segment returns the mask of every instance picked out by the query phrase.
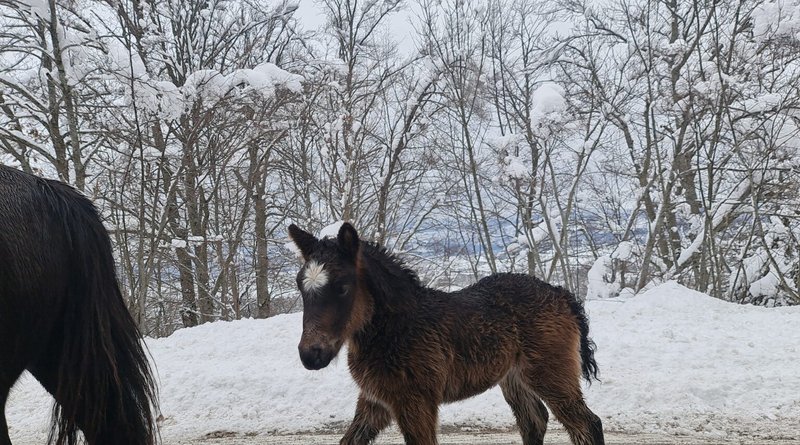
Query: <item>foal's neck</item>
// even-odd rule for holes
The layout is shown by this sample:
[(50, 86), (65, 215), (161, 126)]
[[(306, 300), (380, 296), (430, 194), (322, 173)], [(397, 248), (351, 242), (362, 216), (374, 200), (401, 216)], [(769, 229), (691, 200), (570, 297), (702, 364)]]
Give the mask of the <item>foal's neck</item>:
[(362, 275), (363, 281), (374, 303), (375, 316), (386, 315), (393, 313), (400, 313), (412, 311), (417, 305), (419, 292), (423, 288), (414, 272), (408, 268), (396, 257), (380, 246), (369, 244), (362, 252)]
[(382, 350), (384, 342), (396, 339), (398, 330), (405, 331), (410, 320), (415, 318), (413, 314), (418, 310), (422, 287), (413, 271), (405, 267), (401, 261), (377, 245), (364, 243), (358, 260), (357, 269), (361, 313), (365, 315), (350, 338), (350, 359), (356, 360), (369, 351)]

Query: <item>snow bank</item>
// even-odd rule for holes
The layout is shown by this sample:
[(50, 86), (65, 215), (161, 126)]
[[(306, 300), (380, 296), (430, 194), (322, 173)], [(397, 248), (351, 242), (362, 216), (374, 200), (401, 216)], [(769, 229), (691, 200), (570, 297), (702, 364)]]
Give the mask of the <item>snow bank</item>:
[(797, 437), (800, 414), (800, 332), (800, 306), (778, 310), (727, 303), (671, 282), (626, 301), (589, 302), (588, 309), (593, 337), (598, 345), (597, 359), (601, 369), (603, 382), (588, 389), (587, 398), (591, 407), (596, 407), (606, 426), (630, 432), (663, 432), (725, 437), (740, 434), (779, 437)]
[[(602, 418), (606, 428), (630, 432), (650, 432), (721, 437), (745, 436), (796, 437), (800, 406), (800, 307), (770, 309), (726, 303), (668, 282), (636, 297), (589, 302), (587, 306), (602, 379), (586, 389), (588, 404)], [(270, 319), (215, 323), (178, 331), (172, 337), (147, 342), (160, 375), (164, 439), (193, 438), (217, 431), (264, 434), (310, 430), (350, 421), (358, 391), (349, 376), (343, 355), (327, 369), (317, 372), (305, 371), (298, 358), (296, 346), (301, 332), (301, 314), (291, 314)], [(45, 437), (51, 402), (30, 376), (25, 378), (14, 388), (7, 411), (14, 443), (41, 443)], [(514, 419), (497, 388), (476, 398), (443, 407), (441, 418), (443, 424), (476, 427), (511, 427)]]

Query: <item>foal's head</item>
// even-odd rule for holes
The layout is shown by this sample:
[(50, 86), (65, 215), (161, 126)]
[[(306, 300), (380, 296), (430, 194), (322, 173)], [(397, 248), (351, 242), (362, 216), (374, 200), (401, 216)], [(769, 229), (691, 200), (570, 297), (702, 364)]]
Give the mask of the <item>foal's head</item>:
[(319, 239), (292, 224), (289, 228), (289, 234), (303, 256), (305, 263), (297, 275), (297, 284), (301, 292), (304, 306), (303, 323), (303, 332), (299, 346), (300, 359), (306, 368), (315, 370), (326, 367), (337, 354), (348, 337), (362, 327), (369, 317), (370, 308), (365, 295), (358, 285), (358, 268), (360, 249), (360, 242), (356, 230), (348, 223), (343, 223), (335, 240), (327, 238)]

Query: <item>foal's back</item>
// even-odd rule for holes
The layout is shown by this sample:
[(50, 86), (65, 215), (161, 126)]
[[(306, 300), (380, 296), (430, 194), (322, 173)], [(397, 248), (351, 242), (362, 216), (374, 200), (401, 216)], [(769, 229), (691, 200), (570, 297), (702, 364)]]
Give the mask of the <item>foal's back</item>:
[[(426, 298), (428, 303), (421, 302), (420, 312), (437, 315), (439, 326), (447, 331), (441, 340), (449, 358), (443, 398), (444, 402), (460, 400), (480, 393), (495, 385), (512, 370), (536, 367), (543, 364), (536, 358), (552, 356), (553, 350), (564, 349), (573, 352), (578, 361), (580, 327), (577, 315), (573, 313), (572, 306), (578, 304), (570, 293), (562, 288), (553, 286), (530, 276), (518, 274), (493, 274), (462, 290), (450, 293), (435, 293)], [(428, 335), (425, 329), (418, 329), (419, 335)]]
[(530, 320), (530, 317), (536, 316), (536, 311), (549, 310), (561, 310), (568, 309), (571, 303), (576, 301), (574, 296), (564, 288), (555, 286), (529, 275), (513, 273), (497, 273), (481, 279), (473, 285), (449, 294), (453, 300), (453, 304), (470, 306), (475, 305), (490, 312), (486, 315), (492, 316), (496, 308), (502, 308), (507, 310), (504, 314), (509, 313), (516, 318), (520, 317)]
[(570, 292), (563, 288), (554, 286), (528, 275), (507, 273), (498, 273), (487, 277), (468, 287), (455, 292), (439, 294), (431, 305), (422, 309), (438, 313), (444, 323), (452, 327), (454, 335), (501, 337), (503, 342), (512, 342), (519, 346), (524, 342), (528, 342), (533, 327), (540, 326), (545, 322), (550, 324), (556, 321), (565, 325), (578, 325), (583, 312), (581, 304)]
[(525, 445), (542, 445), (548, 421), (547, 405), (567, 430), (575, 445), (604, 445), (601, 420), (585, 405), (580, 384), (581, 373), (587, 380), (597, 375), (597, 366), (594, 359), (594, 343), (588, 338), (588, 322), (582, 304), (568, 291), (529, 276), (514, 274), (494, 274), (463, 290), (450, 295), (454, 310), (444, 316), (452, 328), (454, 358), (447, 382), (444, 401), (453, 401), (477, 394), (496, 384), (500, 385), (503, 395), (513, 411)]

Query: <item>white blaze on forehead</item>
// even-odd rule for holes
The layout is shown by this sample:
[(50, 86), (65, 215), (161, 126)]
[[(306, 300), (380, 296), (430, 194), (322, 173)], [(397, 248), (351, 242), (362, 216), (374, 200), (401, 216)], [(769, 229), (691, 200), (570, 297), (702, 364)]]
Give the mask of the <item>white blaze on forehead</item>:
[(327, 272), (324, 268), (324, 264), (321, 264), (311, 259), (306, 266), (303, 281), (303, 287), (306, 292), (312, 292), (322, 288), (328, 281), (328, 276)]

